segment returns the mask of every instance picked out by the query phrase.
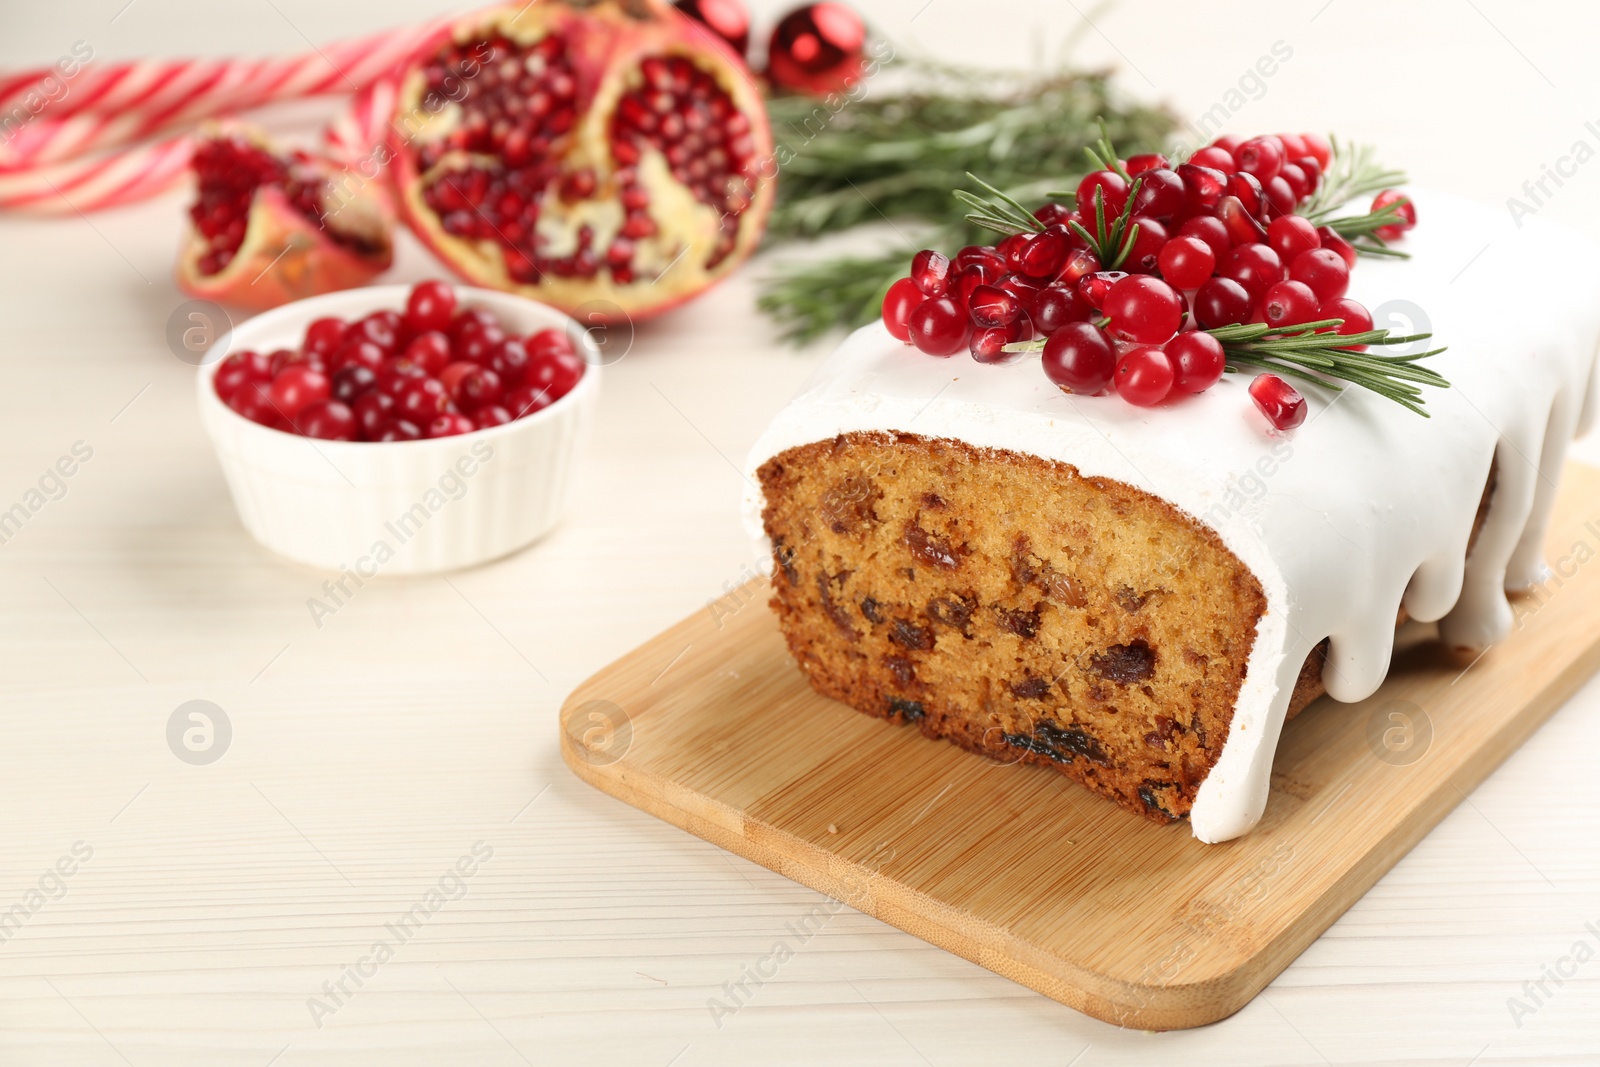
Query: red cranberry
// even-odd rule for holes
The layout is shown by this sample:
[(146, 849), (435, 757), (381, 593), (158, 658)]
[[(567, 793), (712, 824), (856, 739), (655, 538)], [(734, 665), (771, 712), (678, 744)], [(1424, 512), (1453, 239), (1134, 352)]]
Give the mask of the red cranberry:
[(374, 390), (377, 384), (377, 375), (374, 370), (364, 365), (352, 363), (340, 368), (331, 378), (331, 394), (333, 398), (345, 404), (352, 404), (358, 398)]
[[(1318, 317), (1322, 319), (1342, 319), (1342, 324), (1335, 329), (1337, 334), (1344, 336), (1365, 332), (1373, 329), (1373, 321), (1367, 309), (1361, 303), (1349, 298), (1339, 298), (1323, 304), (1319, 310)], [(1353, 345), (1353, 350), (1366, 351), (1367, 345)]]
[(1187, 197), (1184, 182), (1172, 169), (1158, 168), (1142, 173), (1139, 177), (1140, 188), (1133, 198), (1133, 213), (1169, 223), (1180, 217), (1186, 207)]
[(911, 314), (908, 321), (908, 331), (913, 344), (923, 353), (943, 357), (953, 355), (966, 347), (971, 324), (969, 315), (948, 297), (925, 299)]
[(1279, 133), (1274, 135), (1278, 140), (1283, 150), (1283, 155), (1286, 160), (1292, 160), (1307, 154), (1304, 138), (1300, 134), (1288, 133)]
[(377, 311), (358, 321), (351, 329), (352, 334), (375, 344), (387, 354), (396, 352), (399, 342), (400, 316), (394, 311)]
[(382, 365), (385, 358), (385, 352), (374, 343), (359, 337), (353, 337), (342, 344), (333, 355), (331, 365), (336, 372), (349, 366), (360, 366), (375, 371)]
[(1268, 325), (1280, 329), (1315, 321), (1318, 315), (1319, 301), (1310, 287), (1298, 281), (1287, 280), (1278, 282), (1269, 288), (1262, 301), (1262, 316)]
[(1133, 220), (1138, 228), (1124, 262), (1125, 268), (1131, 273), (1155, 274), (1157, 270), (1160, 250), (1168, 240), (1167, 228), (1159, 221), (1152, 218), (1138, 217)]
[(1398, 211), (1401, 222), (1380, 227), (1375, 232), (1376, 236), (1385, 241), (1393, 240), (1401, 236), (1403, 232), (1414, 227), (1416, 223), (1416, 214), (1414, 205), (1409, 197), (1395, 190), (1391, 189), (1382, 191), (1374, 199), (1370, 210), (1374, 213), (1392, 204), (1399, 204)]
[(1075, 218), (1073, 211), (1065, 205), (1052, 201), (1043, 204), (1033, 212), (1034, 217), (1047, 227), (1054, 225), (1064, 225)]
[(900, 279), (890, 286), (885, 296), (882, 307), (882, 320), (889, 333), (901, 342), (910, 342), (907, 321), (911, 313), (926, 297), (910, 277)]
[(450, 404), (450, 398), (442, 383), (438, 379), (424, 377), (407, 381), (396, 398), (396, 412), (400, 417), (414, 421), (420, 426), (425, 426), (437, 415), (447, 410)]
[(1198, 150), (1189, 158), (1188, 162), (1194, 165), (1206, 167), (1220, 171), (1226, 174), (1232, 174), (1237, 170), (1230, 150), (1216, 145), (1212, 145)]
[(1320, 247), (1320, 240), (1316, 227), (1306, 218), (1296, 215), (1286, 215), (1272, 220), (1267, 227), (1267, 240), (1283, 263), (1292, 263), (1301, 253)]
[(491, 357), (488, 366), (492, 370), (499, 376), (503, 384), (508, 387), (522, 383), (531, 363), (531, 358), (525, 342), (516, 338), (510, 338), (504, 342)]
[(377, 372), (379, 390), (392, 398), (397, 398), (408, 383), (428, 378), (427, 374), (420, 366), (402, 359), (386, 359)]
[(1222, 276), (1238, 282), (1251, 296), (1252, 300), (1258, 300), (1271, 286), (1286, 277), (1280, 258), (1267, 244), (1253, 243), (1236, 247), (1220, 267), (1219, 272)]
[(457, 300), (453, 287), (440, 280), (427, 280), (414, 286), (408, 297), (405, 315), (406, 323), (413, 333), (442, 332), (447, 330), (454, 316)]
[(457, 412), (446, 412), (438, 415), (428, 423), (426, 434), (429, 438), (453, 436), (473, 432), (477, 427), (472, 419)]
[(423, 431), (416, 423), (404, 418), (390, 418), (381, 428), (374, 439), (383, 443), (389, 443), (422, 439)]
[(491, 404), (478, 409), (473, 416), (477, 429), (487, 429), (497, 426), (503, 425), (512, 421), (512, 415), (506, 407), (498, 404)]
[(1228, 134), (1217, 137), (1210, 145), (1229, 153), (1230, 157), (1245, 140), (1242, 136), (1234, 134)]
[(1050, 336), (1045, 344), (1041, 359), (1045, 374), (1061, 391), (1083, 395), (1093, 395), (1103, 391), (1110, 382), (1116, 367), (1116, 359), (1111, 342), (1102, 330), (1088, 321), (1066, 324)]
[(1311, 289), (1321, 304), (1343, 297), (1349, 286), (1349, 269), (1337, 252), (1323, 248), (1316, 248), (1303, 252), (1290, 263), (1290, 279), (1303, 283)]
[(213, 380), (214, 390), (225, 403), (246, 385), (252, 382), (269, 382), (271, 377), (271, 361), (265, 356), (252, 350), (244, 350), (228, 356), (219, 367)]
[(1140, 346), (1129, 351), (1118, 360), (1113, 379), (1117, 393), (1130, 403), (1139, 406), (1154, 406), (1167, 398), (1173, 387), (1175, 376), (1172, 365), (1160, 347)]
[(506, 339), (504, 331), (498, 326), (483, 328), (477, 328), (464, 331), (460, 338), (452, 342), (451, 355), (456, 360), (465, 360), (473, 362), (485, 362)]
[(1322, 167), (1315, 158), (1305, 154), (1294, 161), (1304, 175), (1307, 185), (1306, 197), (1313, 195), (1320, 186), (1323, 172)]
[(499, 375), (491, 369), (483, 367), (476, 367), (462, 378), (451, 394), (464, 409), (473, 410), (481, 406), (498, 402), (503, 396), (504, 388)]
[(1081, 180), (1076, 190), (1076, 209), (1090, 231), (1095, 229), (1097, 191), (1103, 201), (1103, 216), (1108, 224), (1121, 213), (1128, 196), (1128, 183), (1113, 171), (1101, 170), (1090, 173)]
[(1297, 205), (1298, 201), (1288, 183), (1280, 174), (1263, 184), (1267, 206), (1268, 219), (1292, 213)]
[(1279, 173), (1284, 156), (1282, 144), (1274, 137), (1268, 136), (1249, 139), (1234, 150), (1234, 160), (1238, 170), (1253, 175), (1264, 184), (1268, 182)]
[(403, 357), (423, 368), (429, 375), (436, 375), (451, 361), (451, 346), (448, 338), (443, 332), (429, 331), (418, 335), (408, 344)]
[(548, 407), (553, 401), (548, 390), (525, 384), (510, 391), (505, 398), (505, 405), (513, 419), (525, 417)]
[(380, 392), (370, 391), (357, 398), (351, 406), (357, 423), (357, 427), (361, 438), (368, 441), (376, 439), (390, 419), (394, 402), (391, 397)]
[(1221, 277), (1214, 277), (1202, 285), (1196, 293), (1194, 303), (1194, 316), (1198, 325), (1207, 329), (1248, 322), (1251, 318), (1254, 304), (1247, 290), (1235, 280)]
[(265, 381), (253, 380), (240, 387), (227, 402), (228, 406), (244, 418), (262, 425), (274, 427), (281, 425), (283, 421), (272, 401), (270, 384)]
[(317, 353), (325, 357), (331, 356), (343, 340), (348, 326), (344, 320), (334, 317), (325, 317), (314, 320), (307, 328), (302, 346), (303, 351)]
[(328, 377), (320, 372), (305, 366), (290, 366), (274, 377), (271, 387), (271, 403), (285, 419), (294, 420), (303, 409), (314, 403), (326, 400), (331, 396), (331, 385)]
[(459, 342), (464, 334), (478, 330), (501, 329), (499, 321), (491, 312), (481, 308), (466, 308), (458, 311), (447, 331), (453, 345)]
[(577, 358), (576, 346), (564, 331), (554, 328), (547, 328), (529, 335), (524, 342), (530, 359), (536, 361), (556, 356)]
[(1138, 275), (1127, 277), (1115, 283), (1109, 290), (1102, 306), (1103, 311), (1110, 317), (1109, 332), (1118, 339), (1145, 345), (1160, 345), (1177, 333), (1183, 319), (1183, 306), (1178, 295), (1167, 282), (1149, 276)]
[(552, 402), (568, 393), (578, 382), (585, 372), (585, 363), (573, 354), (549, 353), (532, 360), (524, 383), (527, 387), (546, 393), (548, 400)]
[(1341, 235), (1328, 226), (1317, 227), (1317, 232), (1321, 247), (1336, 252), (1344, 261), (1349, 270), (1354, 270), (1357, 262), (1358, 256), (1353, 246)]
[(270, 370), (270, 376), (274, 378), (290, 366), (296, 364), (309, 366), (313, 369), (321, 369), (318, 363), (314, 362), (312, 357), (300, 351), (280, 348), (272, 352), (266, 357)]
[(1035, 304), (1034, 325), (1042, 333), (1048, 336), (1070, 323), (1086, 321), (1094, 311), (1072, 286), (1055, 284), (1042, 290)]
[(1174, 374), (1173, 388), (1180, 393), (1195, 394), (1205, 390), (1219, 381), (1225, 371), (1226, 357), (1223, 345), (1208, 333), (1193, 330), (1180, 333), (1163, 347)]
[(1281, 431), (1292, 429), (1304, 422), (1306, 415), (1306, 405), (1303, 396), (1279, 376), (1272, 374), (1260, 374), (1249, 385), (1249, 392), (1256, 406), (1275, 428)]
[(1226, 226), (1221, 220), (1209, 215), (1200, 215), (1188, 219), (1179, 227), (1178, 236), (1192, 236), (1197, 237), (1209, 244), (1217, 263), (1222, 262), (1232, 250), (1233, 243)]
[(1332, 157), (1332, 152), (1330, 144), (1326, 138), (1319, 134), (1311, 133), (1301, 133), (1300, 135), (1306, 154), (1314, 158), (1325, 173)]
[(325, 440), (351, 441), (356, 439), (357, 423), (351, 408), (340, 400), (332, 399), (311, 404), (304, 408), (295, 420), (296, 429), (305, 436)]
[(911, 280), (922, 293), (930, 297), (944, 295), (951, 266), (950, 260), (940, 252), (925, 249), (917, 253), (913, 258), (910, 275)]
[(1215, 269), (1216, 259), (1211, 246), (1198, 236), (1178, 236), (1166, 242), (1157, 258), (1161, 276), (1178, 289), (1196, 290), (1211, 277)]
[(1285, 162), (1282, 167), (1278, 176), (1284, 181), (1292, 193), (1296, 204), (1305, 199), (1311, 190), (1311, 184), (1305, 173), (1299, 165), (1293, 162)]

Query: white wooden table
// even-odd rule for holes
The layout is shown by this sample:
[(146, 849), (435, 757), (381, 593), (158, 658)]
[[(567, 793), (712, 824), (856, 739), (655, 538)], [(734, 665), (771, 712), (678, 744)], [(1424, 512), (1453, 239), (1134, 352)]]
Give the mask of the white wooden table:
[[(195, 413), (193, 371), (168, 354), (162, 330), (179, 298), (168, 279), (182, 198), (83, 219), (0, 220), (0, 510), (12, 505), (79, 440), (94, 454), (0, 551), (0, 935), (0, 1064), (220, 1065), (921, 1063), (1600, 1063), (1600, 960), (1587, 961), (1518, 1020), (1507, 1006), (1579, 942), (1600, 951), (1600, 813), (1594, 804), (1600, 685), (1587, 688), (1248, 1008), (1212, 1028), (1164, 1035), (1116, 1031), (847, 908), (735, 1016), (716, 1024), (707, 1006), (817, 895), (582, 786), (558, 760), (555, 712), (563, 695), (586, 674), (740, 580), (751, 557), (737, 520), (738, 458), (823, 350), (785, 351), (754, 312), (748, 276), (638, 334), (634, 352), (608, 372), (601, 421), (565, 525), (536, 549), (453, 577), (376, 582), (318, 628), (306, 606), (325, 576), (267, 555), (240, 528)], [(1238, 99), (1233, 129), (1331, 128), (1377, 144), (1422, 181), (1501, 203), (1582, 139), (1600, 148), (1595, 8), (1482, 0), (1404, 5), (1353, 0), (1212, 5), (1128, 2), (1086, 27), (1081, 57), (1120, 64), (1127, 90), (1200, 115), (1280, 40), (1293, 55)], [(173, 0), (11, 7), (0, 66), (50, 61), (84, 39), (102, 60), (128, 55), (286, 51), (448, 8), (424, 3), (209, 5)], [(1010, 65), (1032, 62), (1081, 21), (1073, 6), (1042, 0), (889, 0), (861, 5), (885, 32), (947, 56)], [(221, 761), (192, 767), (167, 748), (168, 716), (192, 698), (225, 708), (234, 735)], [(1600, 236), (1600, 163), (1584, 163), (1538, 210)], [(442, 885), (449, 897), (402, 939), (386, 928)], [(409, 244), (392, 277), (411, 281), (433, 270)], [(489, 857), (458, 881), (448, 876), (475, 849)], [(1469, 269), (1543, 269), (1486, 258)]]

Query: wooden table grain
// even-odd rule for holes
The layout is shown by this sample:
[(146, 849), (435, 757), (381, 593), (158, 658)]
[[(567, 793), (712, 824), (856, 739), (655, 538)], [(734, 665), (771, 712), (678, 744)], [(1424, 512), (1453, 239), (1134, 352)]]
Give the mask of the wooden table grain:
[[(320, 621), (307, 606), (328, 576), (269, 556), (240, 527), (195, 412), (193, 370), (169, 354), (163, 331), (180, 298), (168, 279), (183, 200), (178, 196), (90, 218), (0, 219), (0, 511), (42, 497), (0, 548), (0, 1064), (15, 1065), (587, 1064), (1040, 1063), (1343, 1064), (1600, 1063), (1600, 822), (1591, 794), (1600, 735), (1600, 684), (1587, 686), (1246, 1009), (1214, 1027), (1162, 1035), (1121, 1030), (1081, 1015), (848, 908), (839, 908), (732, 1018), (707, 1006), (822, 896), (609, 799), (573, 778), (558, 758), (556, 709), (578, 680), (749, 577), (750, 552), (737, 522), (741, 454), (827, 347), (788, 351), (753, 310), (752, 273), (636, 334), (629, 356), (608, 370), (599, 427), (564, 524), (540, 546), (501, 562), (445, 577), (379, 580)], [(1240, 129), (1330, 127), (1379, 145), (1420, 180), (1600, 232), (1600, 172), (1574, 145), (1597, 147), (1596, 11), (1480, 1), (1130, 2), (1110, 10), (1029, 0), (919, 0), (860, 2), (877, 27), (939, 55), (1013, 66), (1045, 61), (1074, 29), (1083, 61), (1116, 64), (1125, 90)], [(129, 55), (287, 51), (447, 9), (444, 3), (204, 5), (188, 0), (99, 0), (8, 9), (0, 66), (39, 65), (86, 41), (102, 61)], [(168, 744), (169, 720), (193, 699), (223, 708), (232, 730), (224, 756), (208, 765), (181, 761)], [(410, 281), (432, 272), (425, 255), (407, 242), (391, 278)], [(270, 116), (286, 129), (306, 128), (322, 111), (307, 105)], [(1487, 250), (1462, 270), (1516, 270)], [(1291, 57), (1258, 66), (1280, 41)], [(782, 4), (754, 4), (766, 25)]]

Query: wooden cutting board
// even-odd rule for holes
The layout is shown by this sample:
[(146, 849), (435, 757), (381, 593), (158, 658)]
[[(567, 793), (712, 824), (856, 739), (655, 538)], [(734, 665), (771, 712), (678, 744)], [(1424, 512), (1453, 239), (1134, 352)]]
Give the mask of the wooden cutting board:
[(753, 582), (682, 622), (598, 673), (574, 691), (561, 712), (563, 756), (578, 776), (627, 803), (1095, 1017), (1124, 1026), (1162, 1030), (1197, 1026), (1229, 1016), (1258, 993), (1513, 750), (1600, 665), (1600, 507), (1600, 470), (1570, 466), (1548, 540), (1550, 580), (1517, 601), (1518, 625), (1510, 639), (1473, 663), (1451, 659), (1419, 623), (1402, 629), (1390, 677), (1376, 695), (1356, 705), (1319, 701), (1286, 726), (1275, 763), (1271, 798), (1259, 828), (1240, 840), (1213, 847), (1194, 841), (1186, 824), (1156, 826), (1105, 801), (1048, 768), (999, 764), (815, 695), (790, 660), (768, 608), (765, 582)]

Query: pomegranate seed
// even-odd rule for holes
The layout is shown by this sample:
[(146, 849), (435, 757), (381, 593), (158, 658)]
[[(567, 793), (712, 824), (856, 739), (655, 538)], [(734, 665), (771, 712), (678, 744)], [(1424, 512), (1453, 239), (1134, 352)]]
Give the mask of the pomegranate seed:
[(1060, 230), (1049, 229), (1037, 235), (1023, 247), (1020, 257), (1019, 271), (1030, 278), (1053, 279), (1063, 266), (1071, 249), (1069, 242)]
[(1284, 158), (1283, 147), (1276, 137), (1269, 136), (1249, 139), (1237, 147), (1233, 154), (1235, 163), (1238, 170), (1255, 176), (1263, 185), (1278, 175)]
[(1178, 295), (1168, 283), (1154, 277), (1139, 275), (1124, 278), (1111, 286), (1101, 307), (1110, 320), (1109, 333), (1118, 339), (1144, 345), (1160, 345), (1177, 333), (1183, 319), (1183, 307)]
[(1175, 378), (1173, 367), (1161, 347), (1141, 346), (1131, 350), (1118, 359), (1113, 380), (1117, 393), (1125, 400), (1137, 406), (1153, 406), (1165, 400), (1172, 390)]
[(1216, 262), (1220, 263), (1232, 251), (1233, 243), (1226, 226), (1221, 220), (1209, 215), (1200, 215), (1186, 220), (1178, 229), (1178, 236), (1192, 236), (1200, 238), (1210, 246)]
[(975, 361), (988, 365), (1011, 363), (1021, 358), (1021, 352), (1008, 352), (1003, 349), (1006, 344), (1022, 340), (1029, 331), (1024, 320), (1017, 320), (1008, 326), (982, 327), (973, 331), (969, 344), (969, 349)]
[(1111, 342), (1102, 330), (1088, 321), (1065, 324), (1047, 339), (1041, 358), (1042, 366), (1047, 377), (1064, 392), (1082, 395), (1094, 395), (1104, 390), (1111, 381), (1116, 365), (1116, 359)]
[(1076, 190), (1076, 208), (1090, 230), (1094, 230), (1096, 191), (1103, 197), (1103, 212), (1108, 225), (1122, 210), (1126, 203), (1128, 195), (1128, 183), (1114, 171), (1100, 170), (1089, 174), (1081, 180)]
[(1007, 275), (994, 282), (995, 287), (1009, 293), (1016, 298), (1024, 315), (1031, 316), (1039, 294), (1043, 290), (1043, 285), (1017, 275)]
[(1180, 235), (1168, 241), (1161, 249), (1158, 259), (1159, 270), (1164, 279), (1178, 289), (1198, 289), (1215, 271), (1216, 257), (1210, 245), (1200, 237)]
[(1271, 221), (1267, 227), (1267, 241), (1283, 263), (1292, 263), (1301, 253), (1320, 247), (1320, 239), (1316, 227), (1306, 218), (1296, 215), (1285, 215)]
[(919, 350), (927, 354), (943, 357), (952, 355), (966, 347), (971, 326), (970, 316), (949, 297), (938, 297), (925, 300), (913, 310), (908, 320), (908, 331), (911, 340)]
[(1131, 275), (1120, 271), (1098, 271), (1082, 277), (1078, 283), (1078, 293), (1093, 309), (1098, 310), (1103, 307), (1107, 295), (1112, 286)]
[(1087, 249), (1074, 249), (1068, 256), (1066, 261), (1055, 281), (1074, 286), (1083, 276), (1100, 271), (1102, 265), (1095, 254)]
[(343, 340), (348, 326), (344, 320), (334, 317), (324, 317), (313, 321), (307, 328), (302, 346), (302, 350), (308, 353), (317, 353), (326, 357), (331, 356)]
[(1298, 202), (1287, 181), (1280, 174), (1263, 184), (1267, 203), (1267, 218), (1274, 218), (1292, 213)]
[(1019, 301), (1012, 293), (994, 286), (980, 285), (973, 292), (968, 305), (973, 322), (980, 327), (1008, 327), (1016, 320), (1022, 309)]
[(1236, 247), (1219, 267), (1219, 275), (1237, 281), (1250, 295), (1253, 300), (1258, 300), (1273, 284), (1284, 279), (1285, 274), (1280, 257), (1265, 243), (1251, 243)]
[(1176, 172), (1184, 183), (1186, 196), (1186, 210), (1191, 214), (1200, 214), (1214, 209), (1226, 190), (1227, 176), (1223, 171), (1190, 163), (1179, 165)]
[(907, 321), (912, 311), (926, 298), (912, 279), (908, 277), (900, 279), (890, 286), (885, 296), (882, 307), (882, 320), (889, 333), (898, 340), (910, 343)]
[(1006, 236), (996, 245), (996, 251), (1000, 258), (1002, 269), (1009, 272), (1017, 270), (1020, 263), (1020, 256), (1022, 250), (1032, 237), (1031, 232)]
[(325, 374), (303, 365), (294, 365), (286, 368), (273, 378), (269, 395), (273, 406), (286, 420), (294, 420), (302, 410), (312, 404), (329, 399), (331, 392), (331, 382)]
[(1410, 198), (1395, 190), (1391, 189), (1380, 192), (1372, 202), (1371, 211), (1376, 212), (1392, 204), (1400, 204), (1398, 210), (1401, 221), (1397, 223), (1380, 227), (1375, 232), (1376, 236), (1385, 241), (1395, 240), (1405, 231), (1414, 227), (1416, 223), (1416, 214), (1414, 205)]
[(1211, 334), (1196, 330), (1181, 332), (1163, 347), (1174, 374), (1173, 389), (1184, 394), (1196, 394), (1219, 382), (1225, 370), (1226, 358), (1224, 347)]
[(442, 281), (430, 280), (417, 283), (408, 296), (405, 317), (406, 323), (413, 333), (420, 334), (432, 331), (444, 332), (448, 327), (455, 313), (457, 299), (453, 287)]
[(1221, 198), (1216, 209), (1217, 216), (1224, 224), (1227, 229), (1230, 240), (1237, 246), (1266, 241), (1269, 233), (1236, 196), (1228, 195)]
[(1306, 405), (1303, 396), (1279, 376), (1270, 373), (1257, 376), (1249, 386), (1249, 392), (1255, 405), (1275, 428), (1281, 431), (1292, 429), (1303, 423), (1306, 416)]
[(1264, 193), (1261, 184), (1253, 175), (1241, 171), (1230, 175), (1226, 189), (1226, 194), (1237, 198), (1251, 217), (1259, 217), (1262, 212)]
[(1094, 311), (1072, 285), (1054, 284), (1042, 290), (1035, 304), (1034, 324), (1039, 331), (1048, 337), (1070, 323), (1087, 321)]
[(1195, 165), (1206, 167), (1228, 174), (1232, 174), (1237, 170), (1231, 150), (1216, 145), (1212, 145), (1198, 150), (1189, 158), (1188, 162)]
[(1275, 283), (1269, 288), (1262, 301), (1262, 316), (1267, 324), (1276, 328), (1284, 328), (1314, 321), (1318, 316), (1319, 301), (1310, 287), (1301, 282), (1290, 280)]
[(1328, 226), (1317, 227), (1317, 232), (1321, 247), (1336, 252), (1344, 261), (1349, 270), (1354, 270), (1357, 262), (1358, 256), (1353, 246), (1341, 235)]
[(1172, 223), (1183, 213), (1187, 202), (1185, 183), (1174, 170), (1162, 167), (1147, 171), (1140, 175), (1140, 187), (1133, 199), (1133, 211), (1135, 215), (1150, 217), (1165, 223)]
[(1006, 271), (1005, 259), (995, 248), (984, 246), (967, 246), (959, 251), (953, 263), (956, 269), (963, 270), (976, 266), (984, 266), (991, 277), (998, 277)]
[(950, 260), (943, 254), (933, 250), (921, 250), (913, 257), (910, 279), (923, 294), (930, 297), (942, 296), (945, 292), (951, 265)]
[(1291, 261), (1289, 276), (1291, 280), (1303, 283), (1311, 289), (1320, 303), (1326, 303), (1344, 296), (1349, 286), (1349, 269), (1337, 252), (1323, 248), (1314, 248), (1300, 254)]
[(1194, 316), (1198, 325), (1206, 329), (1248, 322), (1252, 316), (1253, 302), (1247, 290), (1235, 280), (1222, 277), (1213, 277), (1202, 285), (1195, 295)]

